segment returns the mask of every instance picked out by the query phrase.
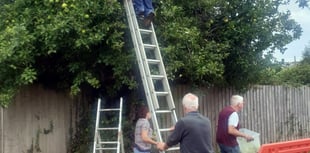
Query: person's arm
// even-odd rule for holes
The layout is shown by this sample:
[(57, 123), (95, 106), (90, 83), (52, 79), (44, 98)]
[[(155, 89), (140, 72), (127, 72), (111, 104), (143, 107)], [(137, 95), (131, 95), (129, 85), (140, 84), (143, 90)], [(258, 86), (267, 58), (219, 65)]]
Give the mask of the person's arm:
[(179, 143), (182, 138), (182, 135), (184, 131), (184, 126), (185, 126), (182, 120), (181, 120), (177, 121), (177, 122), (174, 127), (174, 129), (170, 135), (169, 136), (165, 144), (167, 147), (168, 148)]
[(156, 145), (159, 143), (151, 139), (148, 135), (148, 130), (142, 129), (141, 133), (141, 137), (143, 141), (150, 144)]
[(173, 131), (175, 129), (175, 125), (174, 125), (170, 127), (169, 130), (169, 131)]
[(229, 117), (228, 126), (228, 133), (237, 137), (242, 137), (246, 139), (248, 141), (254, 140), (253, 139), (253, 137), (239, 131), (236, 127), (238, 125), (239, 119), (239, 118), (236, 112), (232, 113)]
[[(159, 142), (157, 145), (157, 149), (161, 150), (162, 151), (166, 150), (170, 147), (165, 143), (163, 142)], [(174, 131), (175, 129), (175, 125), (174, 125), (170, 127), (169, 130), (170, 131)]]
[(162, 142), (161, 142), (157, 144), (157, 149), (159, 149), (161, 151), (167, 150), (169, 148), (166, 143)]
[(248, 141), (254, 140), (253, 139), (253, 137), (241, 132), (234, 127), (235, 126), (229, 125), (228, 129), (228, 133), (237, 137), (242, 137), (246, 139)]

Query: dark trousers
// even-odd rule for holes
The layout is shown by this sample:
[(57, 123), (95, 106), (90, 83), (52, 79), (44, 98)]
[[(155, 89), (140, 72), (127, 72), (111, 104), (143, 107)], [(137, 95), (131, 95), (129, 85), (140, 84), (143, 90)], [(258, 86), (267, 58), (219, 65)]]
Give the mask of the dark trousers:
[(240, 153), (240, 149), (239, 146), (229, 147), (231, 146), (226, 146), (222, 144), (218, 144), (220, 148), (221, 153)]

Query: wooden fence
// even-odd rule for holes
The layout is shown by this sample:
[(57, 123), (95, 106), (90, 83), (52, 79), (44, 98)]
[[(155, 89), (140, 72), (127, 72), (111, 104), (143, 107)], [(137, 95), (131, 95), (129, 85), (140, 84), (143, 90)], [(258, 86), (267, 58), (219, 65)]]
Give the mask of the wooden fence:
[[(310, 87), (303, 87), (295, 88), (279, 86), (256, 86), (244, 93), (239, 93), (231, 89), (214, 88), (206, 89), (191, 88), (188, 86), (173, 86), (172, 90), (175, 102), (177, 113), (179, 117), (183, 116), (181, 101), (183, 95), (189, 92), (197, 94), (200, 100), (200, 106), (199, 111), (206, 116), (210, 118), (213, 130), (213, 139), (214, 141), (218, 114), (221, 109), (229, 104), (230, 95), (239, 94), (244, 96), (246, 103), (244, 108), (240, 115), (241, 126), (260, 133), (261, 143), (267, 143), (291, 140), (300, 139), (310, 137)], [(29, 87), (20, 92), (16, 97), (15, 101), (7, 108), (0, 108), (0, 153), (34, 153), (38, 152), (49, 153), (66, 153), (78, 118), (77, 112), (84, 108), (79, 108), (78, 103), (83, 103), (82, 100), (74, 100), (68, 95), (44, 89), (41, 87)]]
[(73, 104), (73, 100), (68, 95), (45, 89), (41, 87), (36, 86), (34, 87), (28, 87), (23, 89), (16, 97), (13, 103), (7, 108), (1, 108), (0, 141), (1, 139), (0, 153), (66, 153), (68, 145), (70, 144), (70, 138), (75, 126), (75, 107)]
[[(261, 144), (305, 138), (310, 137), (310, 87), (301, 87), (297, 88), (280, 86), (259, 86), (256, 86), (244, 93), (239, 93), (231, 89), (223, 88), (200, 89), (190, 88), (187, 86), (177, 86), (172, 89), (178, 114), (180, 117), (182, 113), (181, 98), (188, 92), (192, 92), (199, 96), (200, 105), (199, 111), (211, 120), (213, 131), (213, 140), (215, 140), (215, 135), (216, 131), (218, 114), (221, 109), (229, 104), (230, 95), (237, 94), (244, 96), (246, 102), (243, 110), (239, 113), (241, 125), (243, 127), (260, 133)], [(214, 145), (216, 146), (214, 141)]]

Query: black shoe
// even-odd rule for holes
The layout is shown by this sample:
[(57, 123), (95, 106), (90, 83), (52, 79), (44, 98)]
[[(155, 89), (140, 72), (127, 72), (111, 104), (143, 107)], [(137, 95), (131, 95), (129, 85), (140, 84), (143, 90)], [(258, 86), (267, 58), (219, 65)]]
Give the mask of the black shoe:
[(151, 22), (153, 22), (155, 15), (153, 12), (149, 13), (148, 15), (144, 20), (144, 26), (148, 28), (149, 26), (150, 28)]
[(140, 20), (144, 20), (144, 12), (140, 12), (136, 14), (137, 19)]
[(144, 26), (144, 21), (145, 19), (143, 13), (141, 14), (137, 14), (137, 19), (139, 26)]

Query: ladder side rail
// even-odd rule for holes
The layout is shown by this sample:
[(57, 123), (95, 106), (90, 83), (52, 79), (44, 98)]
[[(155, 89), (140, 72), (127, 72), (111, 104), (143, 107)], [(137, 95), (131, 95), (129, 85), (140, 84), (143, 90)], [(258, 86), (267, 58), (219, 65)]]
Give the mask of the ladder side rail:
[[(154, 83), (151, 77), (151, 73), (148, 61), (145, 53), (144, 45), (143, 42), (140, 46), (142, 49), (142, 56), (144, 64), (143, 64), (145, 71), (145, 75), (147, 80), (147, 84), (144, 86), (148, 86), (148, 90), (150, 93), (150, 95), (151, 101), (148, 102), (148, 106), (151, 111), (152, 117), (151, 119), (153, 124), (154, 131), (156, 131), (156, 137), (158, 141), (162, 142), (163, 140), (162, 136), (160, 132), (160, 128), (158, 122), (156, 111), (159, 108), (155, 107), (158, 106), (158, 101), (154, 85)], [(139, 35), (140, 37), (142, 36), (140, 35)], [(153, 28), (152, 30), (154, 30)], [(151, 24), (152, 26), (152, 23)]]
[(122, 134), (121, 139), (121, 144), (122, 142), (121, 149), (121, 153), (125, 153), (124, 145), (123, 136)]
[[(138, 40), (135, 42), (137, 43), (136, 47), (139, 48), (139, 52), (136, 48), (136, 54), (139, 54), (141, 58), (141, 63), (138, 64), (142, 64), (140, 68), (140, 72), (143, 68), (144, 70), (143, 74), (142, 79), (144, 75), (145, 76), (144, 79), (146, 79), (145, 84), (143, 85), (147, 85), (146, 93), (147, 95), (145, 96), (150, 96), (152, 100), (153, 101), (150, 101), (153, 106), (154, 103), (158, 104), (158, 101), (155, 92), (153, 81), (151, 78), (151, 74), (150, 69), (145, 50), (145, 44), (144, 44), (142, 39), (141, 34), (137, 20), (133, 5), (132, 6), (132, 1), (130, 0), (131, 3), (127, 6), (129, 6), (129, 11), (131, 15), (132, 16), (130, 16), (133, 21), (133, 28), (135, 32), (134, 34), (136, 38), (134, 39)], [(151, 27), (153, 27), (153, 23), (151, 23)], [(153, 33), (154, 32), (154, 28), (152, 28)], [(158, 49), (158, 46), (157, 47)]]
[[(97, 135), (97, 145), (98, 145), (101, 147), (102, 147), (103, 142), (102, 144), (100, 133)], [(103, 153), (102, 150), (98, 150), (101, 152), (99, 153)], [(96, 145), (96, 151), (98, 147), (98, 146), (97, 147)]]
[(95, 127), (94, 141), (93, 148), (93, 153), (96, 153), (96, 149), (97, 141), (95, 140), (97, 140), (99, 135), (98, 134), (97, 130), (99, 125), (100, 110), (101, 104), (101, 99), (98, 99), (97, 108), (96, 120)]
[[(158, 123), (157, 117), (156, 114), (156, 110), (155, 112), (154, 107), (151, 112), (152, 116), (151, 120), (152, 120), (154, 130), (156, 131), (156, 137), (158, 141), (163, 142), (163, 140), (160, 129)], [(153, 107), (153, 105), (151, 104), (147, 104), (150, 106), (148, 107)]]
[[(136, 45), (139, 49), (138, 53), (136, 49), (136, 54), (139, 54), (141, 58), (142, 63), (140, 63), (142, 68), (144, 69), (144, 74), (146, 81), (145, 83), (148, 83), (148, 87), (146, 92), (150, 92), (149, 95), (150, 97), (151, 95), (152, 103), (153, 105), (154, 103), (158, 104), (157, 98), (156, 97), (155, 90), (154, 86), (153, 81), (151, 78), (151, 74), (148, 61), (147, 62), (147, 58), (145, 50), (145, 44), (144, 44), (142, 39), (140, 29), (137, 20), (133, 5), (132, 6), (132, 1), (129, 2), (131, 2), (129, 6), (129, 11), (131, 14), (131, 18), (133, 21), (133, 26), (135, 33), (137, 45)], [(153, 23), (151, 23), (151, 29), (153, 32), (154, 33)], [(141, 72), (141, 67), (140, 70)], [(157, 47), (158, 49), (158, 46)]]
[[(121, 144), (120, 149), (121, 149), (121, 153), (125, 153), (124, 148), (123, 133), (121, 127), (120, 130), (120, 140), (119, 140)], [(120, 128), (122, 125), (122, 119), (123, 105), (123, 98), (121, 98), (121, 106), (120, 119), (121, 123), (120, 121)]]
[[(150, 70), (148, 61), (147, 57), (145, 53), (144, 46), (146, 45), (142, 44), (143, 46), (142, 51), (143, 49), (143, 57), (145, 60), (145, 64), (144, 65), (147, 72), (148, 86), (151, 86), (151, 96), (152, 100), (153, 100), (151, 104), (149, 102), (148, 105), (149, 107), (152, 111), (152, 117), (151, 119), (153, 123), (154, 129), (155, 130), (157, 134), (156, 135), (157, 140), (158, 140), (161, 142), (163, 142), (163, 140), (161, 132), (161, 128), (159, 127), (156, 110), (160, 109), (159, 108), (157, 96), (156, 91), (154, 86), (154, 82), (152, 78), (152, 75)], [(156, 38), (155, 33), (154, 26), (153, 28), (153, 23), (151, 23), (152, 39)], [(160, 52), (159, 49), (159, 45), (158, 47), (157, 41), (154, 50), (154, 52)], [(162, 66), (161, 63), (162, 65), (162, 60), (160, 59), (161, 62), (160, 62), (156, 64), (161, 64), (158, 66)], [(163, 153), (165, 153), (165, 151), (160, 152)]]
[(143, 61), (140, 52), (142, 52), (139, 47), (139, 43), (138, 43), (136, 31), (140, 35), (139, 30), (135, 30), (135, 26), (136, 28), (138, 25), (136, 17), (134, 12), (133, 9), (132, 3), (128, 3), (132, 1), (130, 0), (124, 0), (125, 7), (130, 29), (133, 43), (134, 45), (136, 55), (139, 68), (142, 81), (144, 85), (144, 89), (147, 100), (151, 102), (152, 100), (150, 96), (151, 96), (146, 77), (145, 72), (143, 65)]
[[(132, 37), (135, 49), (141, 75), (144, 86), (145, 91), (147, 100), (148, 101), (148, 105), (151, 111), (153, 117), (152, 118), (153, 125), (155, 129), (154, 130), (159, 134), (155, 135), (157, 136), (157, 140), (162, 141), (162, 136), (159, 127), (155, 110), (154, 105), (156, 103), (158, 107), (158, 101), (154, 86), (154, 84), (150, 73), (149, 64), (147, 60), (146, 54), (145, 51), (145, 47), (147, 47), (147, 44), (143, 44), (143, 42), (141, 36), (140, 30), (138, 27), (137, 19), (136, 19), (132, 4), (130, 6), (127, 2), (126, 0), (125, 5), (126, 10)], [(154, 30), (152, 22), (151, 24), (152, 28), (152, 32), (155, 33)], [(157, 43), (155, 47), (159, 48)], [(176, 116), (174, 111), (175, 120), (176, 120)], [(163, 61), (158, 60), (160, 61), (159, 63)], [(144, 62), (144, 64), (141, 63)]]
[[(148, 79), (149, 86), (151, 87), (151, 95), (153, 102), (152, 104), (155, 106), (152, 106), (156, 109), (159, 109), (159, 104), (156, 92), (154, 85), (154, 82), (152, 78), (151, 70), (149, 66), (148, 60), (150, 60), (154, 61), (154, 59), (148, 59), (146, 55), (145, 50), (143, 53), (143, 58), (145, 59), (144, 63), (147, 73), (146, 75), (149, 76)], [(143, 44), (143, 42), (142, 41), (143, 49), (144, 51), (146, 45), (147, 46), (153, 45), (155, 46), (154, 51), (155, 56), (157, 57), (158, 52), (160, 52), (158, 43), (157, 43), (155, 31), (152, 21), (151, 23), (150, 30), (152, 31), (151, 36), (151, 40), (152, 44)], [(155, 60), (161, 61), (158, 63), (155, 64), (159, 64), (159, 66), (163, 65), (162, 64), (162, 62), (161, 58), (156, 58)], [(158, 68), (162, 69), (160, 67)]]
[[(165, 91), (167, 91), (169, 92), (168, 97), (166, 97), (168, 102), (169, 108), (172, 112), (172, 118), (174, 122), (174, 125), (177, 121), (177, 117), (175, 109), (175, 106), (171, 91), (167, 75), (163, 61), (163, 59), (161, 55), (160, 49), (157, 47), (155, 53), (156, 59), (158, 59), (163, 62), (160, 62), (160, 71), (163, 76), (163, 83)], [(159, 46), (156, 35), (153, 24), (151, 26), (152, 30), (153, 40), (156, 46), (158, 46)]]
[(118, 132), (118, 141), (117, 146), (118, 150), (117, 148), (117, 153), (120, 153), (120, 146), (121, 148), (120, 144), (121, 146), (121, 140), (122, 132), (121, 134), (122, 131), (121, 126), (122, 128), (121, 124), (122, 126), (122, 112), (123, 100), (124, 99), (120, 98), (120, 102), (119, 117)]
[[(161, 54), (155, 31), (153, 24), (152, 22), (151, 25), (152, 37), (151, 39), (152, 43), (156, 46), (154, 52), (156, 60), (162, 61), (160, 62), (159, 63), (159, 67), (160, 75), (164, 76), (163, 77), (162, 81), (164, 89), (164, 92), (168, 92), (166, 99), (170, 110), (171, 116), (172, 121), (173, 119), (173, 125), (175, 125), (177, 121), (177, 116), (176, 114), (174, 102), (169, 84), (165, 68)], [(160, 141), (163, 141), (162, 138), (161, 132), (166, 130), (164, 130), (160, 129), (158, 123), (157, 118), (155, 118), (156, 122), (157, 129), (156, 130), (158, 134), (157, 133), (157, 137), (159, 137)], [(151, 77), (151, 81), (154, 91), (154, 94), (151, 95), (153, 95), (155, 100), (153, 102), (155, 101), (157, 104), (158, 108), (159, 108), (157, 96), (155, 92), (154, 83)], [(179, 147), (172, 147), (174, 148), (169, 148), (166, 152), (174, 150), (179, 150)], [(156, 113), (154, 109), (154, 114), (156, 117)], [(165, 151), (161, 152), (164, 153)], [(151, 76), (151, 74), (149, 75)]]
[[(144, 89), (148, 103), (148, 106), (151, 111), (152, 115), (152, 118), (153, 126), (155, 126), (155, 129), (154, 129), (158, 134), (156, 135), (158, 140), (161, 141), (162, 141), (162, 137), (161, 137), (158, 125), (156, 114), (154, 110), (155, 110), (152, 104), (152, 99), (148, 82), (145, 73), (146, 75), (145, 69), (142, 62), (143, 61), (140, 53), (143, 52), (144, 52), (144, 47), (143, 50), (140, 50), (136, 32), (139, 34), (138, 38), (140, 37), (139, 41), (140, 40), (142, 43), (142, 39), (139, 30), (135, 30), (136, 29), (138, 29), (134, 27), (138, 27), (137, 19), (136, 18), (132, 3), (130, 3), (128, 2), (132, 0), (125, 0), (125, 6), (130, 27), (132, 38), (134, 45), (139, 67), (142, 80), (144, 85)], [(133, 22), (134, 20), (135, 24)]]
[[(140, 52), (137, 54), (141, 54), (141, 56), (143, 64), (141, 66), (144, 71), (146, 82), (145, 80), (144, 86), (146, 87), (145, 92), (149, 92), (149, 96), (150, 100), (148, 100), (148, 106), (151, 111), (152, 117), (151, 119), (153, 124), (153, 127), (157, 134), (156, 135), (157, 139), (161, 142), (163, 141), (162, 135), (161, 135), (155, 110), (154, 103), (158, 103), (156, 95), (153, 81), (151, 77), (151, 74), (145, 51), (144, 44), (141, 37), (141, 32), (140, 34), (139, 28), (135, 28), (137, 31), (138, 35), (136, 35), (138, 40), (137, 42), (139, 43), (138, 46), (140, 48)], [(133, 5), (129, 5), (130, 7), (131, 13), (133, 14), (136, 25), (134, 26), (139, 27), (136, 18), (134, 10)], [(154, 32), (153, 23), (151, 23), (152, 29), (153, 33)]]
[[(155, 54), (159, 60), (163, 62), (161, 62), (160, 63), (160, 69), (161, 73), (164, 77), (164, 85), (165, 91), (168, 91), (169, 92), (168, 96), (169, 94), (169, 100), (171, 103), (169, 107), (171, 108), (169, 109), (175, 109), (174, 101), (172, 95), (168, 79), (163, 60), (160, 49), (158, 48), (156, 48)], [(159, 46), (155, 32), (155, 30), (153, 30), (153, 33), (152, 33), (155, 45), (158, 46)], [(151, 25), (151, 28), (154, 29), (153, 25)]]

